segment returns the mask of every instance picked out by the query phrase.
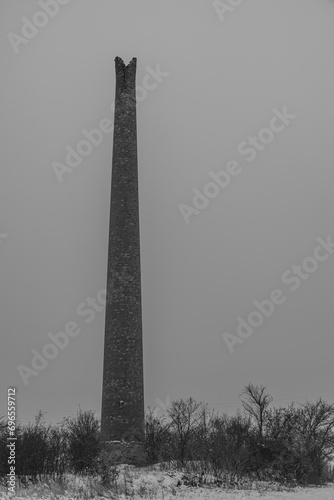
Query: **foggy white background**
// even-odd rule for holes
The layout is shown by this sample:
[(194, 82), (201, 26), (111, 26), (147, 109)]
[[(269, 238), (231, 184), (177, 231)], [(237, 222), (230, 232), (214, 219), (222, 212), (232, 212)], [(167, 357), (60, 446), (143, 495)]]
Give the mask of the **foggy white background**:
[[(145, 407), (189, 396), (207, 402), (220, 411), (233, 412), (240, 406), (238, 396), (247, 382), (266, 385), (277, 406), (321, 396), (333, 403), (334, 253), (293, 293), (282, 281), (283, 273), (312, 255), (319, 237), (333, 236), (334, 132), (334, 2), (330, 0), (246, 0), (220, 18), (211, 0), (73, 0), (59, 7), (59, 12), (26, 43), (19, 43), (16, 53), (8, 36), (10, 32), (22, 36), (23, 16), (30, 20), (41, 7), (36, 0), (1, 1), (0, 10), (1, 105), (0, 238), (1, 301), (0, 414), (6, 413), (8, 386), (16, 386), (18, 418), (22, 421), (32, 420), (38, 409), (44, 411), (46, 420), (56, 422), (80, 409), (93, 410), (100, 416), (104, 330), (104, 309), (88, 325), (75, 309), (106, 286), (111, 170), (112, 134), (104, 134), (103, 142), (59, 183), (52, 162), (65, 164), (66, 146), (74, 148), (84, 137), (81, 130), (96, 128), (104, 117), (113, 119), (111, 107), (115, 90), (114, 57), (121, 56), (126, 64), (137, 56), (137, 85), (142, 86), (148, 67), (169, 73), (137, 106), (145, 392)], [(221, 334), (236, 333), (238, 315), (245, 319), (255, 308), (252, 301), (265, 299), (278, 287), (288, 299), (231, 354)], [(32, 348), (41, 353), (50, 333), (61, 332), (68, 321), (76, 321), (82, 332), (25, 386), (17, 368), (21, 364), (31, 368)], [(202, 192), (211, 172), (225, 170), (228, 160), (238, 160), (243, 171), (186, 225), (179, 208), (181, 202), (191, 206), (195, 187)], [(269, 125), (274, 109), (285, 108), (297, 117), (250, 163), (237, 150), (240, 143)]]

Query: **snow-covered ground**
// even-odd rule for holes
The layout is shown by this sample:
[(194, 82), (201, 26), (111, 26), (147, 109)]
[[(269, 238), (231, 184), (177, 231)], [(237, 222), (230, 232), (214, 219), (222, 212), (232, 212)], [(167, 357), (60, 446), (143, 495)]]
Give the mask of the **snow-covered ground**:
[(331, 487), (299, 489), (293, 491), (273, 492), (268, 493), (248, 490), (244, 491), (228, 492), (216, 489), (211, 491), (207, 491), (203, 489), (196, 491), (192, 488), (185, 492), (181, 491), (175, 496), (172, 498), (176, 499), (181, 498), (185, 500), (240, 500), (244, 499), (251, 500), (261, 498), (261, 500), (334, 500), (334, 486)]
[[(253, 500), (260, 498), (264, 500), (334, 500), (334, 483), (325, 487), (298, 488), (287, 488), (273, 482), (250, 482), (244, 485), (243, 489), (225, 489), (221, 486), (214, 485), (214, 477), (208, 474), (200, 479), (205, 479), (205, 486), (198, 484), (201, 476), (188, 474), (175, 470), (162, 470), (160, 466), (154, 466), (149, 468), (139, 469), (133, 466), (122, 465), (114, 469), (112, 492), (101, 487), (101, 477), (81, 477), (68, 474), (62, 487), (53, 481), (46, 484), (32, 485), (26, 489), (18, 489), (15, 495), (7, 493), (6, 487), (0, 487), (0, 499), (31, 500), (67, 500), (92, 499), (96, 500), (117, 499), (124, 500), (128, 499), (135, 500), (143, 499), (178, 500), (240, 500), (244, 499)], [(200, 486), (190, 486), (196, 483)]]
[[(314, 488), (298, 489), (291, 492), (286, 491), (280, 492), (261, 493), (257, 491), (252, 491), (248, 490), (242, 491), (226, 491), (217, 488), (210, 490), (202, 488), (195, 488), (181, 487), (174, 496), (172, 493), (165, 494), (161, 493), (154, 496), (142, 496), (136, 495), (130, 500), (137, 500), (147, 498), (165, 500), (245, 500), (254, 500), (260, 498), (263, 500), (334, 500), (334, 485), (330, 487)], [(48, 500), (52, 499), (63, 500), (75, 500), (87, 498), (79, 493), (62, 495), (48, 494), (44, 494), (36, 492), (29, 495), (21, 493), (15, 497), (2, 494), (0, 497), (2, 499), (15, 498), (15, 500)], [(105, 500), (108, 498), (123, 500), (127, 500), (130, 498), (122, 494), (118, 496), (96, 496), (93, 500)]]

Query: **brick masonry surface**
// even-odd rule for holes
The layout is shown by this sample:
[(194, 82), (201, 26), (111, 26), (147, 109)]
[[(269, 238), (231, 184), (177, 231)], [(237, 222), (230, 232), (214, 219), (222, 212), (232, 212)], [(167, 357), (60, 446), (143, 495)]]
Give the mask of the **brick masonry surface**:
[[(121, 58), (115, 57), (116, 84), (111, 193), (107, 288), (102, 403), (101, 426), (102, 441), (122, 440), (128, 442), (135, 440), (142, 441), (144, 437), (144, 402), (141, 291), (138, 180), (137, 150), (136, 101), (136, 57), (126, 66)], [(127, 279), (118, 279), (125, 276)]]

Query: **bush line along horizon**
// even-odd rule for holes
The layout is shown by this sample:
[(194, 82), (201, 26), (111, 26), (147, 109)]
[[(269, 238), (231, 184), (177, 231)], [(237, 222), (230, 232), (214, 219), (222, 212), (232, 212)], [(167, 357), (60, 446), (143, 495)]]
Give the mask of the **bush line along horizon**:
[[(319, 398), (316, 402), (300, 404), (291, 403), (288, 407), (269, 407), (273, 400), (264, 387), (249, 383), (240, 394), (242, 409), (231, 415), (214, 411), (206, 404), (190, 397), (186, 400), (172, 401), (166, 410), (166, 415), (159, 417), (152, 408), (147, 409), (145, 424), (145, 448), (148, 466), (160, 462), (173, 462), (182, 470), (192, 461), (198, 472), (212, 473), (224, 487), (236, 480), (268, 480), (290, 485), (323, 484), (334, 479), (333, 461), (334, 455), (334, 405)], [(107, 480), (117, 462), (106, 455), (101, 438), (100, 420), (94, 416), (94, 412), (80, 410), (76, 417), (64, 418), (59, 424), (46, 426), (41, 410), (37, 415), (34, 424), (17, 425), (17, 443), (16, 470), (18, 480), (25, 485), (28, 475), (33, 481), (44, 480), (50, 476), (61, 478), (67, 473), (100, 475), (102, 483)], [(8, 467), (7, 456), (6, 424), (0, 425), (0, 467), (2, 479), (6, 477)]]

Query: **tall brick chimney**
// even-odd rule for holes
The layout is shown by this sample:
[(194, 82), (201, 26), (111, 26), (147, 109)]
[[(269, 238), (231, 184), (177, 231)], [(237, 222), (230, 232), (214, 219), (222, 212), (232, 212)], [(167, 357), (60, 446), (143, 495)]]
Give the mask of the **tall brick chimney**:
[(144, 421), (143, 358), (142, 331), (140, 249), (138, 184), (136, 108), (136, 57), (126, 66), (120, 57), (115, 57), (116, 84), (113, 147), (109, 242), (108, 257), (107, 287), (102, 402), (101, 427), (101, 435), (103, 443), (109, 443), (109, 449), (117, 449), (117, 442), (123, 442), (123, 447), (131, 448), (131, 443), (143, 443), (145, 430)]

